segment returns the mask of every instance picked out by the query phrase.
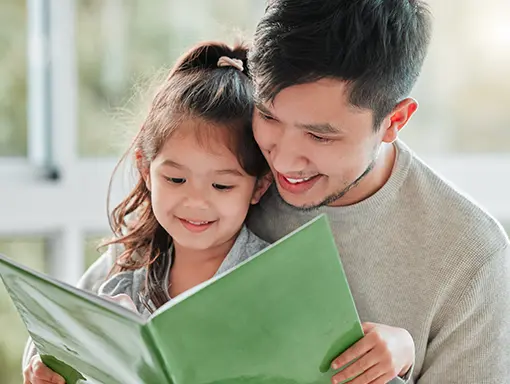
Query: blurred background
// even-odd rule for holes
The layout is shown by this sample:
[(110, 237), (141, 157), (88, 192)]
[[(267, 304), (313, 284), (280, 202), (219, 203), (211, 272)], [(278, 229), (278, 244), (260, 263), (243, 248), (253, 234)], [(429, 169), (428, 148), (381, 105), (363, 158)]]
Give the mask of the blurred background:
[[(141, 120), (150, 86), (183, 51), (200, 40), (222, 39), (233, 43), (239, 36), (248, 41), (264, 9), (264, 0), (25, 0), (0, 0), (0, 253), (73, 284), (99, 254), (95, 247), (109, 232), (106, 211), (106, 194), (110, 175), (116, 162)], [(455, 1), (429, 0), (435, 20), (433, 40), (420, 80), (413, 92), (421, 107), (402, 135), (403, 139), (426, 161), (480, 203), (509, 230), (510, 224), (510, 40), (510, 3), (506, 0), (487, 0), (483, 7), (475, 0)], [(27, 335), (4, 289), (0, 283), (0, 384), (21, 384), (21, 355)], [(114, 200), (121, 197), (126, 188), (114, 188)]]

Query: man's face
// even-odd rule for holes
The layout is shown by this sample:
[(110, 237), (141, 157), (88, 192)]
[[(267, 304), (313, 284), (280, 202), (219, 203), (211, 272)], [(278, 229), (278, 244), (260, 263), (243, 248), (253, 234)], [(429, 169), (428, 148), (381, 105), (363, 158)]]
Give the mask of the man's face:
[[(348, 103), (346, 83), (338, 80), (323, 79), (316, 82), (288, 87), (282, 90), (271, 103), (257, 105), (254, 115), (253, 123), (254, 135), (266, 158), (274, 175), (279, 193), (287, 203), (300, 208), (309, 208), (325, 205), (349, 205), (362, 199), (376, 181), (369, 169), (377, 167), (377, 156), (385, 134), (384, 128), (374, 133), (372, 111), (354, 107)], [(389, 117), (382, 123), (389, 124)]]

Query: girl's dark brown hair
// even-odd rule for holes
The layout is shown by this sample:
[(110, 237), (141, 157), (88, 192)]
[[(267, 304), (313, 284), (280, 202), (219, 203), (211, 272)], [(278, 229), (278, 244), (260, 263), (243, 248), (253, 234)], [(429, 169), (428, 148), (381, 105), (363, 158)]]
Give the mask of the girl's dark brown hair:
[[(232, 48), (222, 43), (207, 42), (193, 48), (179, 59), (153, 99), (147, 116), (129, 149), (120, 160), (114, 172), (114, 175), (122, 162), (132, 155), (137, 166), (137, 181), (135, 187), (129, 194), (109, 215), (110, 226), (114, 234), (114, 239), (102, 245), (122, 244), (124, 248), (123, 253), (119, 256), (111, 273), (147, 267), (146, 291), (144, 297), (149, 298), (157, 309), (168, 300), (168, 292), (163, 291), (161, 282), (168, 267), (169, 258), (168, 251), (173, 240), (155, 218), (151, 203), (151, 195), (143, 176), (167, 139), (177, 130), (183, 120), (198, 119), (209, 124), (200, 124), (196, 131), (197, 137), (203, 141), (215, 136), (222, 135), (228, 138), (228, 147), (237, 157), (241, 166), (248, 174), (260, 178), (268, 172), (268, 166), (254, 139), (251, 124), (253, 109), (253, 98), (252, 85), (247, 72), (247, 48), (241, 44)], [(244, 67), (243, 71), (231, 66), (218, 66), (218, 59), (223, 56), (241, 60)]]

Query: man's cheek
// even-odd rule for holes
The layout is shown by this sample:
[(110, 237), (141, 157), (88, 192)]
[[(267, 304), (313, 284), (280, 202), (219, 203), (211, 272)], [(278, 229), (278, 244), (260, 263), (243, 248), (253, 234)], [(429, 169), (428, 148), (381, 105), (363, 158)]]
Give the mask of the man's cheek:
[(259, 146), (263, 151), (267, 151), (270, 147), (272, 143), (272, 135), (270, 131), (271, 128), (264, 125), (266, 124), (260, 121), (253, 125), (253, 131), (254, 137), (256, 141)]

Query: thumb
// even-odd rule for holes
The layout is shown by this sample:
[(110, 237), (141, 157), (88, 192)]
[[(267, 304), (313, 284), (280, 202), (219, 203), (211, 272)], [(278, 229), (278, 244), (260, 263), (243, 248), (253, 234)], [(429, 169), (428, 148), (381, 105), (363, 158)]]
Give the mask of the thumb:
[(373, 330), (377, 325), (377, 324), (369, 322), (366, 322), (362, 323), (362, 328), (365, 335)]

